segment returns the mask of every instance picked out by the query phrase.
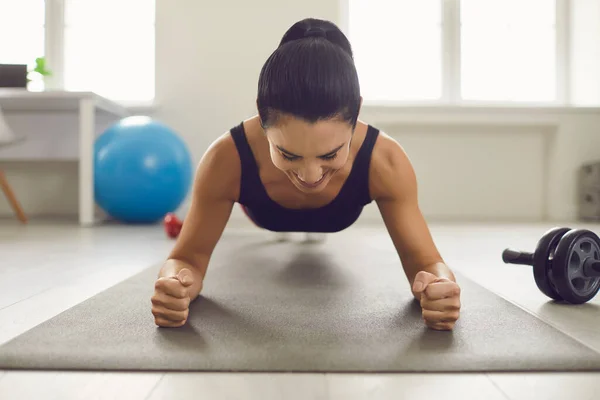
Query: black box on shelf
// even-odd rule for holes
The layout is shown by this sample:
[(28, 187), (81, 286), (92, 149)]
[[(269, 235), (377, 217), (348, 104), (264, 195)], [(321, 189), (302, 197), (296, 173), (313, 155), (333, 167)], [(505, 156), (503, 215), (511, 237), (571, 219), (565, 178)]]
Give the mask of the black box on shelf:
[(28, 83), (27, 78), (28, 74), (27, 65), (23, 64), (0, 64), (0, 88), (27, 88)]

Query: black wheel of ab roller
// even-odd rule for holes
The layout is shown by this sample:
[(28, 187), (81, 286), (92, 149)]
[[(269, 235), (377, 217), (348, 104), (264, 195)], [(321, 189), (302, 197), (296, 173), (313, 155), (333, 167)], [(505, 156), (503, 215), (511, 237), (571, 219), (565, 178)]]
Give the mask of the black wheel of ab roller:
[(590, 301), (600, 290), (600, 238), (593, 232), (583, 229), (574, 229), (564, 235), (560, 241), (556, 249), (552, 266), (553, 281), (558, 293), (568, 302), (574, 304), (580, 304)]
[(533, 272), (535, 281), (540, 291), (549, 297), (557, 301), (561, 301), (564, 299), (558, 290), (554, 283), (552, 274), (553, 274), (552, 268), (555, 258), (555, 252), (558, 245), (563, 236), (571, 230), (570, 228), (553, 228), (547, 232), (539, 241), (534, 254)]
[(570, 231), (570, 228), (553, 228), (546, 232), (538, 242), (534, 253), (523, 252), (509, 249), (504, 250), (503, 255), (503, 259), (504, 263), (529, 265), (533, 266), (533, 270), (534, 280), (538, 288), (543, 294), (552, 299), (558, 301), (564, 300), (554, 285), (552, 277), (552, 265), (556, 248), (563, 235)]

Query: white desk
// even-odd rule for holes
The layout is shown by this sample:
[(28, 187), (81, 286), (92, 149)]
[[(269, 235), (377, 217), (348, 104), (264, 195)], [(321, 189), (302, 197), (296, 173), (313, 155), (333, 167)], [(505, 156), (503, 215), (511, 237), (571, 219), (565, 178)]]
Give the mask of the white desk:
[(78, 214), (80, 225), (85, 226), (93, 225), (95, 221), (94, 178), (94, 153), (95, 127), (96, 113), (101, 112), (119, 118), (131, 115), (127, 109), (118, 104), (91, 92), (46, 91), (42, 92), (33, 92), (23, 89), (0, 89), (0, 108), (7, 112), (44, 112), (77, 111), (79, 126), (78, 134), (79, 140), (79, 210)]

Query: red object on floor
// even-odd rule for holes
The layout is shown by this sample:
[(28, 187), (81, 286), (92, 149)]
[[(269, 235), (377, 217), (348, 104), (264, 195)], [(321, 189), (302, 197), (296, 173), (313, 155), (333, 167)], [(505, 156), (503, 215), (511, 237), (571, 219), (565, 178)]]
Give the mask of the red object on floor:
[(176, 215), (172, 213), (169, 213), (164, 216), (163, 224), (165, 231), (168, 237), (173, 238), (177, 238), (182, 228), (183, 222), (178, 219)]

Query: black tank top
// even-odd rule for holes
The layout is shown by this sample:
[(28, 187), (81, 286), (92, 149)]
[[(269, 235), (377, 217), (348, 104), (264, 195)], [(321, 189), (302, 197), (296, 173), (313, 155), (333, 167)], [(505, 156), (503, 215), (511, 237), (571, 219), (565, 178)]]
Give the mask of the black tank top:
[(231, 129), (231, 135), (234, 141), (241, 160), (241, 179), (240, 194), (238, 202), (244, 207), (247, 214), (256, 224), (267, 230), (279, 232), (318, 232), (327, 233), (338, 232), (349, 227), (359, 218), (364, 206), (372, 201), (369, 191), (369, 170), (372, 151), (380, 130), (369, 126), (366, 136), (354, 160), (350, 173), (338, 194), (333, 200), (326, 205), (318, 208), (296, 209), (287, 208), (274, 201), (268, 194), (260, 178), (258, 166), (246, 137), (243, 123)]

